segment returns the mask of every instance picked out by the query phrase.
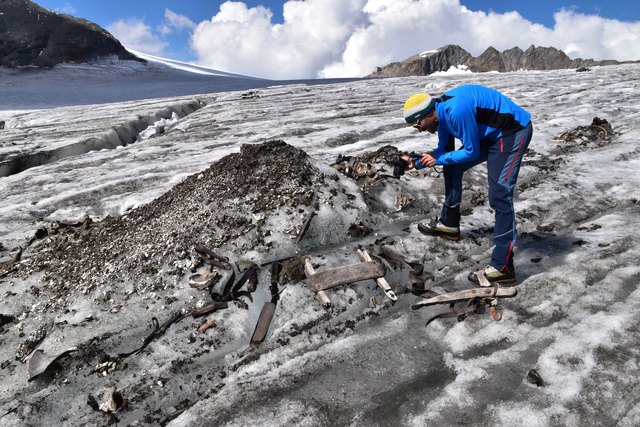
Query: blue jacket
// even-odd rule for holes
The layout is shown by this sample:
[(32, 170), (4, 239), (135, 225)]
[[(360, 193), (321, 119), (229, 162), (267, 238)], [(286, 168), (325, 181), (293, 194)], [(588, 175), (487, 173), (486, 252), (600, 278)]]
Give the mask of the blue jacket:
[[(528, 126), (531, 120), (530, 114), (498, 91), (478, 85), (463, 85), (446, 92), (441, 97), (441, 101), (436, 103), (436, 110), (438, 118), (438, 147), (434, 150), (433, 155), (438, 165), (445, 165), (461, 163), (472, 161), (478, 158), (480, 151), (480, 141), (496, 141), (505, 136), (511, 135)], [(445, 152), (445, 148), (451, 137), (461, 140), (462, 144), (462, 149), (449, 152)]]

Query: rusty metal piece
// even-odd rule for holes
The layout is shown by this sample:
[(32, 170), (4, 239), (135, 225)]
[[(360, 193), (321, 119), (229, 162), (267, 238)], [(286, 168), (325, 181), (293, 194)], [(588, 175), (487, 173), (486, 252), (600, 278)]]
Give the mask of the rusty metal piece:
[(205, 322), (200, 325), (197, 329), (199, 333), (204, 333), (209, 329), (215, 326), (216, 324), (215, 320), (213, 319), (207, 319)]
[(489, 312), (494, 321), (500, 321), (502, 318), (502, 313), (498, 310), (496, 306), (490, 306), (489, 308)]

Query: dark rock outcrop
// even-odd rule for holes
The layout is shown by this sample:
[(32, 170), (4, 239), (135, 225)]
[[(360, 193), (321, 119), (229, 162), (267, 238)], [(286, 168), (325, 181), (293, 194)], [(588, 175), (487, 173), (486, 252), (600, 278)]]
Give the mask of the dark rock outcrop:
[(587, 61), (588, 65), (592, 65), (594, 61), (592, 60), (583, 60), (579, 58), (573, 61), (563, 52), (553, 47), (536, 47), (532, 45), (524, 52), (523, 56), (522, 69), (529, 70), (545, 70), (571, 68), (575, 68), (578, 64), (582, 66)]
[(507, 70), (504, 60), (501, 53), (493, 47), (490, 47), (477, 58), (470, 58), (466, 63), (472, 71), (481, 72), (496, 71), (503, 72)]
[(467, 51), (456, 45), (447, 45), (436, 50), (423, 53), (412, 56), (400, 62), (392, 63), (382, 68), (378, 67), (375, 72), (370, 75), (370, 77), (398, 77), (422, 75), (428, 75), (438, 71), (443, 71), (448, 70), (451, 65), (464, 64), (473, 57)]
[(501, 53), (501, 57), (503, 61), (506, 70), (516, 70), (520, 69), (524, 61), (524, 51), (518, 47), (513, 47), (513, 48), (506, 50)]
[(368, 77), (395, 77), (428, 75), (440, 71), (446, 71), (453, 66), (464, 66), (473, 72), (484, 72), (493, 71), (504, 72), (522, 70), (547, 70), (586, 67), (598, 65), (611, 65), (623, 63), (613, 60), (596, 61), (592, 59), (571, 59), (562, 51), (553, 47), (537, 47), (532, 45), (525, 52), (517, 47), (501, 52), (491, 46), (478, 57), (474, 57), (458, 45), (447, 45), (436, 50), (412, 56), (400, 62), (395, 62), (383, 67), (379, 67)]
[(425, 74), (429, 74), (444, 69), (448, 69), (448, 64), (459, 63), (467, 63), (472, 57), (467, 51), (455, 45), (447, 45), (437, 51), (437, 53), (431, 54), (424, 57), (425, 60), (424, 65)]
[(0, 66), (11, 67), (23, 67), (28, 66), (49, 67), (66, 62), (87, 62), (101, 57), (114, 55), (121, 59), (141, 60), (129, 52), (110, 34), (99, 26), (86, 20), (52, 12), (29, 0), (0, 0)]

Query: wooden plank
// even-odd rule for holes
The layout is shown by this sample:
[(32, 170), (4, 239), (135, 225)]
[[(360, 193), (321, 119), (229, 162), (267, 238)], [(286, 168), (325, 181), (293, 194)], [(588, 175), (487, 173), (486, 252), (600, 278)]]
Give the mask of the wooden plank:
[(385, 272), (384, 266), (376, 262), (371, 261), (339, 267), (327, 270), (314, 274), (306, 279), (306, 284), (316, 292), (338, 286), (364, 280), (378, 278), (384, 276)]
[(259, 344), (263, 342), (266, 336), (276, 308), (276, 304), (272, 302), (265, 302), (263, 306), (257, 322), (252, 336), (250, 340), (250, 344), (255, 345)]
[[(331, 307), (331, 303), (328, 297), (324, 291), (321, 290), (316, 292), (316, 297), (320, 303), (325, 309)], [(315, 271), (309, 259), (305, 257), (305, 262), (304, 267), (307, 278), (311, 277), (315, 275)]]
[[(397, 296), (392, 289), (384, 277), (380, 277), (375, 279), (377, 284), (384, 292), (387, 297), (393, 301), (397, 301)], [(356, 252), (361, 259), (366, 262), (371, 262), (372, 260), (368, 252), (362, 249), (358, 249)]]
[(474, 298), (511, 298), (517, 296), (517, 289), (514, 287), (494, 288), (496, 287), (479, 287), (442, 294), (429, 298), (425, 298), (410, 307), (413, 309), (417, 309), (423, 307), (439, 304), (452, 303), (468, 300)]

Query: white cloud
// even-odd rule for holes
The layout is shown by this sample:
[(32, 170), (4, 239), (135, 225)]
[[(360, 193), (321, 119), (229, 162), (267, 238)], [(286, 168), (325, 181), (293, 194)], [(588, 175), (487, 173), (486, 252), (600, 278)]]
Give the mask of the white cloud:
[(630, 23), (606, 19), (592, 15), (585, 15), (563, 10), (554, 15), (555, 21), (554, 34), (560, 42), (558, 47), (566, 52), (569, 56), (574, 57), (578, 56), (584, 58), (628, 60), (635, 60), (640, 59), (640, 22)]
[(74, 15), (75, 15), (77, 11), (74, 6), (68, 3), (64, 3), (62, 6), (55, 9), (56, 12), (65, 14)]
[(557, 47), (572, 57), (603, 59), (640, 59), (640, 22), (629, 23), (576, 13), (572, 10), (560, 10), (554, 15), (556, 22), (552, 29), (530, 22), (516, 12), (500, 13), (471, 11), (455, 0), (290, 0), (283, 4), (283, 24), (273, 24), (271, 11), (263, 7), (248, 8), (244, 3), (228, 1), (222, 4), (219, 13), (195, 27), (191, 42), (200, 64), (248, 75), (280, 79), (300, 78), (365, 76), (377, 67), (401, 60), (417, 53), (449, 44), (457, 44), (477, 56), (490, 46), (502, 51), (517, 46), (525, 49), (531, 45)]
[(179, 31), (187, 29), (188, 30), (195, 30), (196, 24), (187, 17), (183, 15), (178, 14), (174, 12), (169, 9), (165, 9), (165, 22), (163, 26), (171, 30), (175, 30)]
[(223, 70), (231, 70), (242, 74), (279, 79), (316, 77), (325, 64), (340, 59), (346, 42), (354, 31), (366, 22), (366, 15), (362, 10), (366, 0), (309, 0), (305, 1), (288, 1), (283, 5), (283, 24), (271, 24), (272, 13), (269, 9), (262, 7), (248, 8), (244, 3), (227, 1), (221, 5), (220, 12), (209, 21), (201, 22), (197, 27), (192, 37), (192, 47), (199, 57), (200, 64)]
[(145, 53), (155, 55), (161, 55), (163, 50), (168, 44), (153, 33), (152, 29), (142, 21), (134, 19), (129, 20), (119, 20), (107, 26), (107, 30), (115, 37), (126, 47)]
[(563, 10), (555, 14), (556, 23), (553, 29), (528, 21), (516, 12), (498, 14), (472, 11), (453, 0), (370, 0), (366, 8), (371, 24), (352, 35), (347, 43), (340, 61), (326, 66), (320, 74), (326, 77), (349, 76), (361, 76), (369, 74), (377, 66), (382, 66), (394, 61), (402, 60), (421, 51), (436, 48), (448, 44), (458, 44), (474, 55), (478, 55), (490, 46), (502, 51), (517, 46), (524, 49), (533, 44), (539, 46), (553, 46), (562, 50), (571, 57), (602, 59), (640, 59), (640, 23), (625, 23), (596, 16), (578, 14), (568, 10)]

